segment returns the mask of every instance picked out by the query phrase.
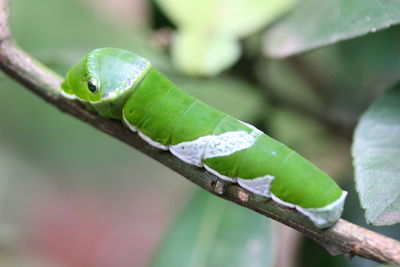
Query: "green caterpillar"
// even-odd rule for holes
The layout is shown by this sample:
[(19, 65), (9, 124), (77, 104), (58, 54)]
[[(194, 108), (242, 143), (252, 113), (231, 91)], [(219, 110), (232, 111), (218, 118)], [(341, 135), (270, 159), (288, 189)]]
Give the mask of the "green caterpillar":
[(99, 48), (89, 53), (77, 64), (70, 69), (62, 86), (62, 94), (66, 97), (79, 100), (91, 110), (98, 112), (102, 117), (119, 119), (128, 127), (151, 145), (162, 150), (167, 150), (180, 159), (189, 164), (204, 168), (221, 179), (236, 183), (255, 194), (270, 198), (279, 203), (297, 210), (306, 216), (319, 228), (329, 227), (340, 218), (347, 192), (342, 190), (330, 177), (292, 150), (253, 127), (207, 105), (178, 88), (146, 60), (126, 50), (111, 48)]

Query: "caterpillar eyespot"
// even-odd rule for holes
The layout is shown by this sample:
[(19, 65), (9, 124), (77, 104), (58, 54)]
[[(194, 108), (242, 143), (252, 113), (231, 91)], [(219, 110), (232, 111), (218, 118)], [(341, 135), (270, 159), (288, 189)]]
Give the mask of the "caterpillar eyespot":
[[(152, 146), (164, 150), (168, 150), (175, 156), (189, 164), (204, 168), (221, 179), (239, 184), (243, 188), (254, 194), (270, 198), (282, 205), (295, 209), (310, 219), (316, 227), (325, 228), (335, 223), (341, 216), (347, 192), (342, 190), (329, 176), (294, 151), (255, 128), (207, 105), (186, 93), (177, 87), (146, 60), (128, 51), (114, 48), (100, 48), (92, 51), (68, 72), (61, 88), (68, 98), (84, 102), (87, 107), (96, 111), (103, 117), (119, 119), (131, 130)], [(81, 85), (87, 80), (87, 88), (93, 95), (84, 92)]]
[(89, 79), (87, 83), (87, 86), (90, 92), (93, 93), (97, 93), (98, 89), (96, 80), (93, 79)]

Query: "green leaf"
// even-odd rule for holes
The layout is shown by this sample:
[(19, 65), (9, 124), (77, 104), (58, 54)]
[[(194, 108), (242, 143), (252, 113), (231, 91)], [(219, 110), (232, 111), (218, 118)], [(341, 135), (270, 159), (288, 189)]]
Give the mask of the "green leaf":
[(268, 32), (266, 37), (265, 52), (268, 56), (275, 57), (285, 57), (327, 45), (359, 36), (385, 28), (400, 22), (400, 1), (396, 0), (366, 1), (364, 0), (303, 0), (286, 18), (271, 28)]
[(228, 266), (267, 267), (272, 265), (273, 260), (272, 233), (270, 220), (254, 212), (229, 202), (216, 197), (205, 191), (198, 191), (192, 199), (178, 216), (166, 235), (153, 261), (153, 266), (160, 266), (164, 267), (169, 266)]
[(400, 166), (399, 162), (400, 156), (400, 85), (396, 85), (375, 101), (362, 117), (357, 127), (354, 138), (353, 152), (356, 180), (356, 188), (359, 193), (362, 207), (366, 209), (366, 218), (369, 223), (376, 225), (390, 225), (400, 221)]
[(275, 19), (284, 12), (288, 10), (298, 0), (254, 0), (250, 1), (244, 0), (210, 0), (198, 1), (176, 0), (156, 0), (170, 19), (177, 25), (178, 31), (175, 36), (172, 48), (172, 55), (175, 63), (179, 69), (186, 73), (196, 76), (213, 76), (232, 65), (239, 57), (241, 53), (238, 40), (260, 29)]

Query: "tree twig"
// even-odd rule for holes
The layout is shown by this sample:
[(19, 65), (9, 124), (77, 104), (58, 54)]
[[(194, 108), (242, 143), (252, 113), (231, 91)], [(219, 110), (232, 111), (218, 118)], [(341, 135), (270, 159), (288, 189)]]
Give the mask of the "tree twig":
[(7, 0), (0, 0), (0, 68), (13, 78), (25, 86), (25, 87), (62, 111), (74, 116), (81, 120), (135, 148), (180, 174), (197, 185), (214, 194), (283, 223), (303, 233), (323, 246), (333, 255), (343, 254), (356, 255), (379, 262), (400, 264), (400, 242), (363, 228), (341, 219), (333, 226), (326, 230), (316, 229), (308, 219), (294, 210), (282, 206), (274, 202), (259, 198), (240, 187), (223, 181), (202, 169), (186, 164), (167, 152), (163, 152), (150, 146), (116, 120), (105, 119), (87, 110), (80, 104), (63, 98), (59, 93), (58, 89), (62, 79), (56, 74), (39, 63), (18, 47), (10, 37), (6, 14)]

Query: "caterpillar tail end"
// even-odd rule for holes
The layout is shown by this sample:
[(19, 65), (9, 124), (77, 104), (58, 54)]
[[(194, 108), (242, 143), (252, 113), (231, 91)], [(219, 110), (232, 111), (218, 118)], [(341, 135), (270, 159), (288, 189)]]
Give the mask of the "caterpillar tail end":
[(347, 192), (343, 191), (342, 195), (335, 201), (328, 205), (324, 207), (320, 208), (303, 208), (296, 205), (296, 209), (301, 213), (310, 219), (317, 228), (327, 228), (331, 226), (341, 217), (346, 196), (347, 196)]
[(254, 179), (245, 179), (237, 178), (237, 181), (241, 187), (242, 187), (257, 195), (269, 198), (282, 205), (287, 207), (296, 209), (299, 212), (309, 218), (314, 225), (318, 228), (327, 228), (331, 226), (341, 217), (343, 210), (345, 199), (348, 193), (345, 191), (343, 191), (339, 198), (333, 202), (323, 207), (319, 208), (304, 208), (300, 206), (284, 201), (276, 196), (270, 191), (270, 187), (274, 177), (269, 175), (268, 175)]

